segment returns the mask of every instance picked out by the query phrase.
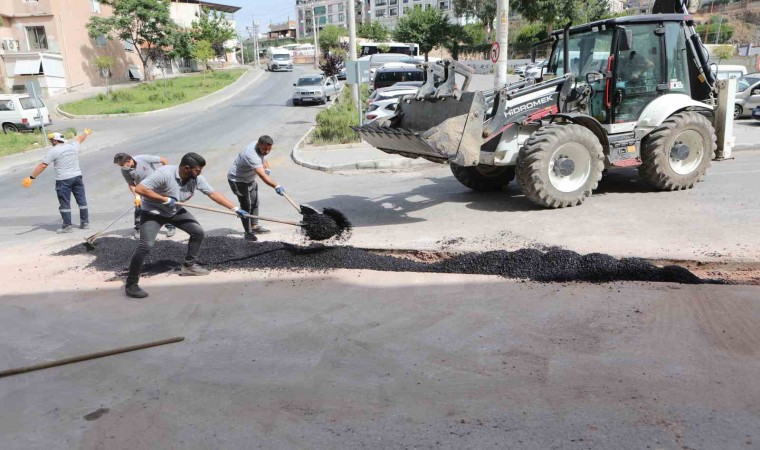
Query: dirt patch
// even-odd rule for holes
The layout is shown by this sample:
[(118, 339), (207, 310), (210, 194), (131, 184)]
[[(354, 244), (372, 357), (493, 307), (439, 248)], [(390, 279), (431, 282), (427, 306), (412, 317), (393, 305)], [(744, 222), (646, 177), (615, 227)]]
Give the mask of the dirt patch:
[(730, 261), (722, 262), (708, 262), (676, 260), (652, 260), (651, 262), (656, 265), (677, 265), (682, 266), (701, 278), (719, 280), (732, 284), (756, 285), (760, 285), (760, 263), (752, 262), (734, 262)]
[[(697, 284), (705, 282), (685, 268), (675, 265), (660, 267), (639, 258), (617, 259), (609, 255), (597, 253), (583, 255), (567, 250), (556, 249), (548, 251), (529, 249), (465, 253), (445, 258), (434, 252), (418, 252), (407, 259), (348, 246), (330, 246), (314, 243), (305, 247), (276, 241), (249, 243), (231, 237), (211, 236), (204, 240), (199, 263), (218, 270), (239, 269), (275, 269), (321, 271), (336, 269), (358, 269), (400, 272), (452, 273), (490, 275), (549, 282), (584, 281), (589, 282), (638, 281), (671, 282), (689, 284)], [(130, 239), (109, 237), (101, 239), (99, 245), (92, 253), (95, 257), (89, 266), (99, 270), (121, 273), (126, 270), (137, 243)], [(185, 244), (172, 241), (158, 241), (144, 267), (144, 274), (149, 275), (178, 269), (187, 249)], [(89, 252), (80, 244), (61, 252), (57, 255), (80, 255)]]

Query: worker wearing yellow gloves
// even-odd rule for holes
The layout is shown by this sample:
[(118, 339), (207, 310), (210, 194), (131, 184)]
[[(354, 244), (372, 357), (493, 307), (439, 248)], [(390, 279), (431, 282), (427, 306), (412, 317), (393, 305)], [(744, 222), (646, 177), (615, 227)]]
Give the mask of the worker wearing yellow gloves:
[(83, 134), (67, 143), (62, 133), (51, 133), (47, 135), (51, 147), (41, 163), (36, 167), (31, 175), (23, 180), (22, 184), (25, 188), (29, 188), (37, 177), (52, 163), (54, 168), (56, 184), (56, 190), (59, 202), (59, 211), (63, 220), (62, 226), (57, 233), (69, 233), (73, 232), (70, 201), (72, 192), (79, 207), (80, 219), (80, 229), (89, 229), (89, 214), (83, 181), (78, 158), (80, 145), (93, 131), (86, 128)]
[[(140, 239), (141, 205), (141, 197), (135, 191), (136, 186), (160, 167), (168, 164), (167, 158), (151, 155), (138, 155), (134, 156), (124, 153), (117, 153), (114, 157), (113, 163), (120, 167), (122, 175), (127, 183), (130, 192), (134, 195), (135, 215), (134, 214), (135, 223), (133, 235), (135, 239)], [(167, 238), (175, 235), (176, 231), (176, 226), (166, 223)]]

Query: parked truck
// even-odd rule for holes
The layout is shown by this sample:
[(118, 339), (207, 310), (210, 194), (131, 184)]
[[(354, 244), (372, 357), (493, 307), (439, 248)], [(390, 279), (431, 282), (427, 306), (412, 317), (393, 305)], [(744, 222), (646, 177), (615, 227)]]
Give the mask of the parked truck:
[[(704, 176), (716, 152), (718, 137), (726, 128), (719, 122), (733, 113), (733, 105), (720, 104), (719, 86), (708, 60), (708, 54), (694, 28), (694, 21), (680, 0), (656, 0), (652, 14), (608, 19), (555, 31), (546, 44), (552, 46), (547, 66), (538, 80), (527, 79), (488, 91), (466, 92), (473, 71), (454, 60), (427, 64), (428, 80), (415, 95), (403, 98), (393, 116), (355, 128), (363, 139), (384, 152), (448, 163), (455, 178), (470, 189), (482, 191), (498, 190), (516, 178), (527, 198), (549, 209), (579, 205), (593, 192), (606, 169), (638, 167), (639, 175), (656, 190), (678, 190), (691, 188)], [(456, 73), (466, 78), (460, 90), (455, 83)], [(445, 80), (436, 88), (433, 75)]]

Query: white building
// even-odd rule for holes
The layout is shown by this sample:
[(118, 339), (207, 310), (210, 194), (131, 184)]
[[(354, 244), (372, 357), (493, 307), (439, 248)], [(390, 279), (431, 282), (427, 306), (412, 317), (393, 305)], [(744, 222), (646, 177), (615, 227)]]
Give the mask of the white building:
[(453, 23), (459, 22), (454, 13), (452, 0), (368, 0), (367, 15), (367, 19), (372, 21), (376, 20), (389, 28), (394, 29), (399, 18), (404, 16), (413, 8), (417, 6), (428, 9), (435, 8), (442, 10), (449, 16), (449, 20)]

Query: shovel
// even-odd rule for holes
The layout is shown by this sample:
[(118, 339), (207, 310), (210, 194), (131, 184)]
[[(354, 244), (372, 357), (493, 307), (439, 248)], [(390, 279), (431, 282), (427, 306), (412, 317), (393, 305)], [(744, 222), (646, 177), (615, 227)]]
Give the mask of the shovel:
[(316, 209), (306, 204), (302, 204), (300, 205), (295, 202), (287, 193), (283, 193), (283, 195), (286, 199), (296, 210), (298, 212), (303, 215), (323, 214)]
[[(229, 215), (238, 216), (238, 214), (232, 211), (206, 207), (202, 206), (192, 205), (185, 203), (181, 202), (177, 202), (176, 205), (184, 207), (198, 209), (207, 211), (221, 213)], [(298, 226), (303, 226), (306, 225), (302, 222), (291, 221), (282, 219), (264, 217), (247, 214), (246, 217), (254, 219), (267, 221), (291, 225)]]
[(83, 244), (88, 250), (93, 250), (97, 247), (95, 241), (112, 226), (117, 222), (124, 216), (130, 212), (135, 208), (131, 207), (125, 211), (121, 214), (112, 222), (106, 227), (100, 231), (86, 238)]

